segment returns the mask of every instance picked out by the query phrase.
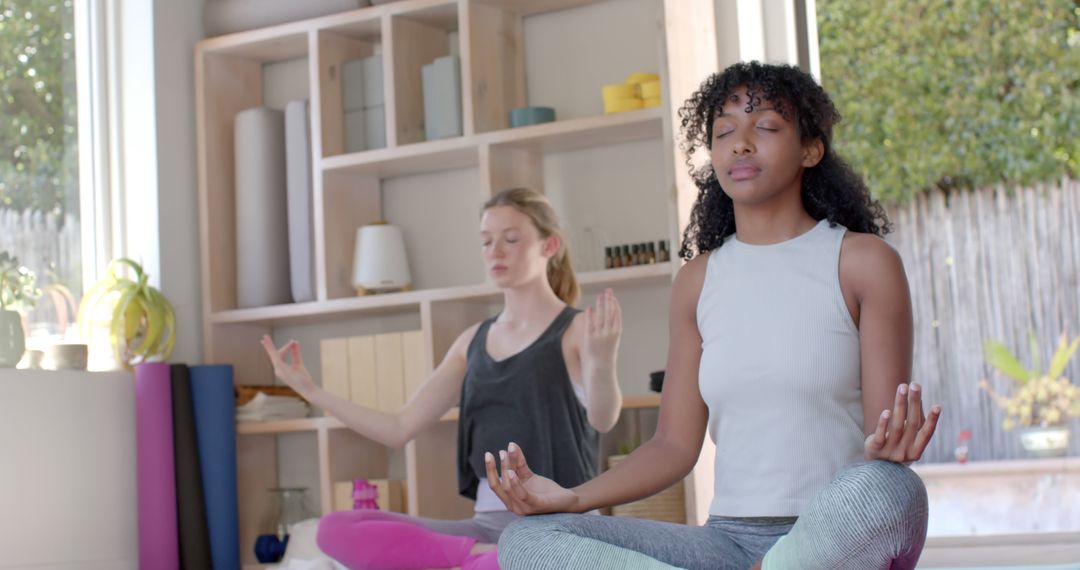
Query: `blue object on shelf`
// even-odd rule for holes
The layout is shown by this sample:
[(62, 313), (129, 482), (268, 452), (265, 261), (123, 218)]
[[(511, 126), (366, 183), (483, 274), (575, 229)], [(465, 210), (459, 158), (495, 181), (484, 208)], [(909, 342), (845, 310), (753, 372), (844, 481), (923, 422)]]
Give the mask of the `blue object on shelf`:
[(548, 107), (522, 107), (510, 110), (510, 124), (511, 128), (538, 124), (555, 121), (555, 109)]
[(264, 564), (279, 562), (284, 556), (289, 539), (289, 535), (285, 535), (284, 540), (279, 539), (277, 535), (273, 534), (264, 534), (257, 537), (255, 544), (254, 551), (257, 561)]

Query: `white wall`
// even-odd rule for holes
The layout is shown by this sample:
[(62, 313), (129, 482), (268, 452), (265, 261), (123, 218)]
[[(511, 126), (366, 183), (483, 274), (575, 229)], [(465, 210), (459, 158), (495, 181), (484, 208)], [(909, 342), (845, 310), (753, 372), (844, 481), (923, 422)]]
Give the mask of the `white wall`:
[(157, 190), (160, 254), (161, 290), (174, 306), (177, 317), (178, 338), (172, 360), (177, 362), (199, 363), (202, 358), (202, 329), (200, 281), (198, 203), (194, 95), (194, 45), (202, 36), (202, 0), (184, 1), (155, 0), (153, 4), (154, 55), (156, 112)]
[(478, 167), (429, 174), (406, 176), (384, 180), (382, 184), (383, 217), (389, 222), (401, 226), (415, 289), (422, 289), (483, 283), (486, 277), (480, 251), (479, 226), (479, 209), (486, 199), (482, 192)]

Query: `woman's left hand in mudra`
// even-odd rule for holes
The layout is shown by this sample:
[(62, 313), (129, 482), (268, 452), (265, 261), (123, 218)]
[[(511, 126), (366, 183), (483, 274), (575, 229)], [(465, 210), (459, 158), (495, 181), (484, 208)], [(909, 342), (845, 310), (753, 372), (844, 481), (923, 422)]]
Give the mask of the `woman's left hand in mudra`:
[(922, 387), (914, 383), (909, 386), (905, 383), (898, 387), (893, 410), (883, 410), (879, 418), (875, 431), (866, 438), (864, 448), (866, 460), (880, 459), (900, 463), (909, 463), (919, 460), (935, 431), (941, 412), (941, 406), (932, 406), (929, 415), (924, 417), (922, 403)]
[(523, 453), (517, 445), (510, 443), (507, 450), (500, 451), (501, 475), (496, 468), (496, 459), (490, 452), (485, 454), (486, 473), (489, 485), (510, 511), (520, 515), (526, 515), (559, 512), (573, 512), (578, 500), (576, 493), (559, 485), (550, 479), (534, 474), (528, 466)]

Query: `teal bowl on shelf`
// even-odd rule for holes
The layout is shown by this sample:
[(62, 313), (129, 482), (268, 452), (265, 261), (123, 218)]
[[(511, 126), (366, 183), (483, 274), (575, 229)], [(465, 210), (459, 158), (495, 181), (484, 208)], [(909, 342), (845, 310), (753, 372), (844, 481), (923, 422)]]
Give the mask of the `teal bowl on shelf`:
[(510, 110), (510, 124), (511, 128), (533, 125), (555, 121), (555, 109), (548, 107), (522, 107)]

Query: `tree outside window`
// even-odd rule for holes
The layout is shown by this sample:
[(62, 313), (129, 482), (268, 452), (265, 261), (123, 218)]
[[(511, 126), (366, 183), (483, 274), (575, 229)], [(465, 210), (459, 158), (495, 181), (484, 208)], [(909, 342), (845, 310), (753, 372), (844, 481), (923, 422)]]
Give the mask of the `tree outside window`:
[(9, 252), (37, 275), (37, 281), (46, 294), (27, 315), (31, 339), (73, 333), (74, 326), (65, 331), (65, 321), (73, 318), (71, 306), (81, 293), (83, 279), (81, 257), (75, 50), (73, 0), (0, 0), (0, 250)]

